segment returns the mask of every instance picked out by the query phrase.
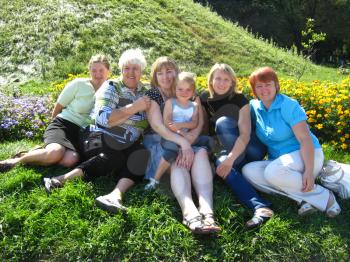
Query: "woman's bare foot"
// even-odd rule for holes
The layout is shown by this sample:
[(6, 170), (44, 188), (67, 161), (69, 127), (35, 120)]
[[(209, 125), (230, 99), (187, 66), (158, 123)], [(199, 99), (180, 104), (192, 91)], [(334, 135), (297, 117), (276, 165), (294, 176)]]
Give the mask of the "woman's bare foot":
[(5, 172), (11, 169), (17, 165), (19, 162), (20, 164), (20, 158), (12, 158), (8, 159), (5, 160), (1, 161), (0, 162), (0, 173), (3, 172)]

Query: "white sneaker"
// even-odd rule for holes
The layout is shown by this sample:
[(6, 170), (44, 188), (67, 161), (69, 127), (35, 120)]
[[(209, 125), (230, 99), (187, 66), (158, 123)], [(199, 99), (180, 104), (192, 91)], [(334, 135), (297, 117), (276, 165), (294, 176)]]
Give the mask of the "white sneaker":
[(47, 193), (47, 194), (51, 194), (52, 190), (55, 188), (62, 187), (62, 183), (58, 180), (54, 178), (48, 178), (44, 177), (43, 180), (44, 186)]
[(108, 195), (104, 195), (106, 196), (100, 196), (95, 199), (96, 205), (100, 207), (102, 209), (108, 211), (112, 213), (116, 213), (119, 210), (124, 210), (128, 209), (126, 207), (122, 205), (121, 200), (116, 200), (108, 198)]
[(309, 215), (314, 213), (317, 212), (317, 209), (310, 204), (306, 202), (302, 202), (301, 206), (298, 210), (298, 215), (303, 216)]
[(153, 190), (157, 188), (159, 184), (159, 181), (153, 178), (150, 178), (150, 180), (148, 184), (145, 184), (147, 185), (143, 188), (146, 190)]

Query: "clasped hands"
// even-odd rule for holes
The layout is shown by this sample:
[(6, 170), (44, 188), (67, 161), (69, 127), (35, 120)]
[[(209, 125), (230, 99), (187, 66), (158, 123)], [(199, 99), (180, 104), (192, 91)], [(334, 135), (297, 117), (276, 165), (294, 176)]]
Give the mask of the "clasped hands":
[(151, 100), (148, 96), (144, 95), (146, 96), (143, 96), (137, 99), (133, 104), (137, 109), (137, 112), (146, 111), (151, 107)]
[(302, 179), (302, 184), (303, 182), (302, 188), (302, 192), (308, 192), (313, 190), (314, 188), (315, 183), (315, 179), (312, 173), (304, 173)]

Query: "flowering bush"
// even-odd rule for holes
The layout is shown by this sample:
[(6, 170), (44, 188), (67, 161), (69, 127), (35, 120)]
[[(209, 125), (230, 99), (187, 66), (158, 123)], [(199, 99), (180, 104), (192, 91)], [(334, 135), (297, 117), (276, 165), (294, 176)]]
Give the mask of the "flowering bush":
[[(300, 82), (289, 79), (280, 79), (281, 92), (297, 100), (304, 108), (308, 117), (308, 122), (313, 133), (323, 142), (329, 142), (337, 148), (347, 150), (350, 146), (350, 76), (338, 83), (334, 83), (327, 81)], [(253, 97), (247, 78), (238, 78), (238, 89), (240, 90), (250, 98)], [(206, 89), (207, 83), (206, 77), (197, 77), (197, 87), (200, 92)]]
[[(338, 83), (334, 83), (327, 81), (300, 82), (289, 79), (280, 79), (281, 92), (296, 99), (305, 109), (311, 129), (321, 141), (332, 143), (335, 147), (347, 150), (350, 146), (350, 76)], [(54, 102), (66, 84), (76, 78), (81, 77), (87, 77), (86, 74), (75, 75), (69, 74), (67, 79), (59, 82), (52, 83), (51, 88), (51, 99), (47, 96), (41, 98), (33, 97), (10, 98), (0, 93), (0, 141), (25, 137), (41, 137), (46, 126), (49, 120), (49, 115)], [(239, 89), (249, 98), (253, 97), (247, 78), (239, 78), (237, 84)], [(207, 77), (200, 76), (196, 78), (197, 89), (199, 93), (207, 89)]]
[(40, 97), (30, 96), (15, 98), (17, 97), (8, 97), (0, 92), (0, 142), (7, 140), (12, 140), (24, 138), (41, 138), (48, 122), (50, 118), (51, 107), (53, 103), (48, 96)]

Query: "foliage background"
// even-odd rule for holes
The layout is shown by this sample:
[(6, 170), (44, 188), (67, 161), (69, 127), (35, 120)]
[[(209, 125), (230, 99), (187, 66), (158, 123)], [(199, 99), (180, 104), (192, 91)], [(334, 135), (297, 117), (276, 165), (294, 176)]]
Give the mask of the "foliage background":
[(262, 36), (267, 39), (272, 39), (278, 46), (290, 48), (294, 45), (299, 51), (303, 51), (302, 42), (303, 40), (301, 32), (304, 29), (307, 18), (311, 18), (315, 20), (316, 31), (318, 31), (326, 33), (326, 41), (319, 43), (316, 48), (315, 53), (312, 57), (313, 61), (324, 64), (330, 64), (334, 66), (345, 66), (346, 60), (349, 64), (350, 58), (350, 33), (348, 29), (350, 26), (350, 0), (268, 0), (264, 1), (246, 0), (197, 0), (195, 1), (209, 6), (214, 10), (224, 17), (232, 21), (237, 22), (242, 26), (248, 28), (253, 32)]

